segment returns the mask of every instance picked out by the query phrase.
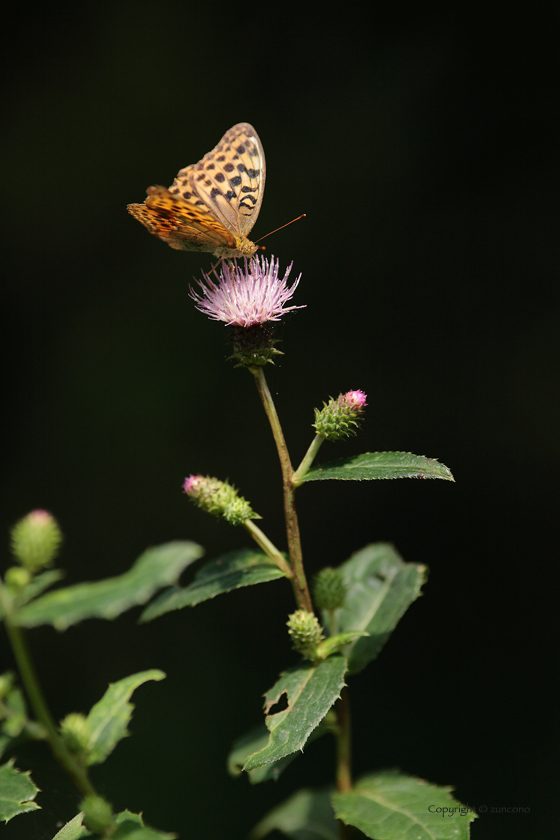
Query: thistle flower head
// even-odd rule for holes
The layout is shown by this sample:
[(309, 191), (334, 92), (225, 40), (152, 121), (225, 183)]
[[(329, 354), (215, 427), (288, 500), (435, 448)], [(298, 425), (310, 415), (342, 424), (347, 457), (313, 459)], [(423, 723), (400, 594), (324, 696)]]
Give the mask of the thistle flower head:
[(279, 276), (279, 261), (272, 256), (270, 261), (261, 256), (255, 256), (249, 262), (245, 257), (243, 267), (235, 261), (223, 262), (219, 273), (212, 271), (217, 283), (212, 280), (210, 275), (203, 272), (204, 282), (197, 281), (202, 292), (197, 292), (191, 287), (190, 296), (195, 302), (196, 308), (212, 319), (222, 321), (229, 325), (245, 328), (261, 325), (269, 321), (279, 321), (281, 316), (289, 311), (304, 307), (298, 306), (284, 306), (293, 295), (299, 283), (301, 275), (289, 287), (288, 279), (293, 263), (287, 269), (282, 280)]
[(244, 498), (240, 496), (235, 488), (227, 482), (223, 482), (213, 477), (198, 475), (191, 475), (184, 481), (183, 490), (197, 506), (214, 516), (225, 519), (232, 524), (236, 525), (241, 524), (248, 519), (257, 519), (261, 517), (252, 510), (250, 505)]
[(332, 398), (325, 404), (321, 410), (315, 408), (315, 422), (314, 427), (317, 433), (328, 440), (337, 440), (355, 434), (366, 404), (366, 394), (360, 390), (353, 390), (340, 395), (336, 400)]

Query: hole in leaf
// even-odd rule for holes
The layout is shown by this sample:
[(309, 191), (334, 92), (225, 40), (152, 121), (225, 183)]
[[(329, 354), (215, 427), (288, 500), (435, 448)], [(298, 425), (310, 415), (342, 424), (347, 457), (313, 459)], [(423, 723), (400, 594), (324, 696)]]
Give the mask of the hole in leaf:
[(267, 709), (267, 715), (271, 716), (283, 711), (287, 710), (289, 708), (288, 699), (286, 692), (283, 692), (278, 701)]

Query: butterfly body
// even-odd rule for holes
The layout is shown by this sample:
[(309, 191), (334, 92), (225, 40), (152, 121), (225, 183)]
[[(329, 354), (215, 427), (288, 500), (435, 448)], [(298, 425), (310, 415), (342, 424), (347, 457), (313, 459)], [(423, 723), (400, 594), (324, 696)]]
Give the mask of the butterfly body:
[(211, 253), (217, 257), (231, 258), (252, 256), (259, 248), (247, 238), (257, 219), (263, 199), (265, 180), (265, 160), (262, 145), (254, 129), (247, 123), (239, 123), (229, 130), (215, 148), (200, 161), (181, 170), (170, 187), (154, 186), (148, 188), (144, 204), (129, 204), (127, 210), (150, 231), (175, 249)]

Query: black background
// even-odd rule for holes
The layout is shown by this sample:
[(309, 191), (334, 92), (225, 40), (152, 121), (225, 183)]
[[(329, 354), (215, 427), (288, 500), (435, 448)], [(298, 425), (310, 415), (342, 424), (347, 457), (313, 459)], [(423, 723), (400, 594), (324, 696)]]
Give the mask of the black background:
[[(560, 451), (558, 428), (558, 259), (557, 16), (544, 3), (524, 12), (462, 3), (319, 7), (179, 3), (169, 1), (20, 8), (5, 46), (3, 160), (5, 403), (3, 415), (2, 523), (4, 532), (35, 506), (55, 513), (67, 537), (61, 560), (70, 583), (120, 574), (149, 545), (187, 537), (205, 545), (209, 559), (248, 542), (242, 533), (204, 517), (181, 494), (182, 480), (193, 471), (231, 479), (264, 517), (262, 527), (283, 547), (279, 467), (251, 376), (229, 363), (223, 328), (195, 311), (187, 287), (210, 260), (164, 247), (125, 212), (126, 203), (142, 201), (149, 183), (170, 184), (178, 169), (201, 158), (236, 121), (251, 121), (262, 139), (268, 162), (266, 197), (252, 239), (305, 212), (308, 218), (270, 238), (266, 249), (303, 276), (295, 301), (308, 307), (287, 318), (279, 334), (285, 356), (267, 372), (295, 463), (311, 440), (312, 408), (338, 392), (361, 387), (368, 395), (367, 421), (359, 438), (321, 450), (321, 459), (369, 450), (402, 449), (439, 458), (452, 469), (457, 483), (410, 481), (308, 486), (298, 496), (308, 571), (337, 564), (369, 541), (391, 540), (407, 560), (426, 563), (432, 571), (423, 597), (409, 610), (378, 660), (352, 682), (356, 774), (393, 765), (438, 784), (453, 784), (461, 801), (490, 810), (471, 827), (474, 840), (557, 836), (550, 803), (557, 790), (557, 473)], [(48, 627), (30, 632), (30, 642), (56, 717), (91, 708), (110, 682), (145, 668), (161, 667), (169, 677), (138, 689), (131, 736), (93, 776), (98, 787), (118, 809), (143, 810), (146, 822), (184, 837), (241, 838), (266, 811), (300, 786), (328, 784), (332, 776), (332, 745), (325, 739), (309, 746), (278, 782), (254, 788), (225, 774), (230, 741), (260, 719), (261, 696), (293, 659), (283, 622), (293, 607), (290, 588), (280, 581), (236, 593), (138, 628), (136, 610), (112, 622), (88, 621), (60, 635)], [(58, 823), (75, 814), (77, 794), (39, 744), (18, 751), (17, 766), (32, 769), (43, 811), (13, 819), (5, 836), (50, 840)], [(526, 814), (491, 814), (490, 808), (530, 808)]]

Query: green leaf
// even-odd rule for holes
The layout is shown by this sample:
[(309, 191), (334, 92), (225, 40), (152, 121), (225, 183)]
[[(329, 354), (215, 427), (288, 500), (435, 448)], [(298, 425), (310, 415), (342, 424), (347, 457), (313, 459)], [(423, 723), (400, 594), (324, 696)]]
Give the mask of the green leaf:
[(338, 824), (334, 816), (328, 790), (322, 791), (315, 791), (307, 789), (302, 789), (267, 814), (253, 829), (250, 834), (250, 840), (260, 840), (274, 830), (278, 830), (293, 840), (338, 840), (339, 836)]
[(83, 824), (84, 812), (79, 812), (75, 817), (62, 827), (52, 839), (53, 840), (82, 840), (82, 838), (91, 836), (91, 832), (87, 830)]
[(46, 594), (16, 612), (13, 620), (21, 626), (31, 627), (43, 624), (52, 624), (57, 630), (64, 630), (69, 626), (91, 617), (112, 619), (133, 606), (145, 603), (160, 587), (176, 582), (184, 568), (202, 556), (203, 549), (194, 543), (186, 541), (176, 541), (146, 550), (137, 560), (129, 571), (119, 576), (96, 582), (79, 584)]
[[(261, 724), (238, 738), (234, 743), (228, 757), (227, 766), (228, 772), (235, 777), (240, 775), (243, 771), (244, 766), (250, 756), (266, 747), (270, 734), (265, 724)], [(250, 783), (255, 784), (271, 780), (276, 781), (287, 766), (298, 756), (296, 752), (271, 763), (257, 767), (247, 773)], [(308, 737), (307, 744), (330, 731), (328, 727), (319, 724)]]
[(91, 736), (88, 746), (88, 765), (100, 763), (105, 760), (120, 740), (128, 735), (127, 725), (131, 718), (134, 706), (128, 702), (130, 697), (136, 688), (150, 680), (158, 681), (165, 678), (165, 674), (161, 670), (153, 669), (132, 675), (110, 685), (101, 700), (93, 706), (87, 718), (91, 732)]
[(29, 583), (18, 593), (17, 602), (19, 607), (36, 597), (49, 587), (63, 578), (65, 574), (62, 570), (56, 569), (52, 569), (43, 572), (34, 576)]
[(300, 479), (301, 483), (311, 481), (330, 479), (347, 480), (363, 480), (409, 478), (437, 478), (455, 481), (448, 468), (434, 459), (403, 452), (376, 452), (362, 454), (354, 457), (338, 459), (313, 468)]
[[(270, 732), (268, 743), (264, 748), (250, 756), (243, 769), (247, 771), (278, 760), (303, 748), (311, 733), (319, 724), (339, 696), (344, 683), (344, 675), (347, 666), (345, 658), (339, 655), (335, 655), (315, 665), (306, 661), (283, 673), (275, 685), (265, 694), (265, 722)], [(287, 702), (287, 708), (272, 714), (268, 714), (273, 706), (279, 702), (284, 695)]]
[(27, 709), (23, 693), (17, 686), (13, 686), (0, 704), (3, 719), (0, 723), (0, 728), (3, 734), (12, 739), (18, 737), (24, 728), (27, 722)]
[(476, 815), (451, 796), (452, 787), (437, 787), (421, 779), (401, 774), (397, 771), (386, 771), (365, 777), (349, 793), (335, 793), (331, 795), (337, 818), (363, 832), (366, 836), (375, 840), (401, 840), (406, 837), (418, 840), (468, 840), (470, 834), (469, 825)]
[(37, 738), (44, 737), (42, 725), (28, 720), (26, 703), (22, 690), (17, 686), (12, 686), (0, 702), (0, 756), (34, 737)]
[(128, 811), (123, 811), (116, 816), (117, 828), (111, 836), (111, 840), (174, 840), (178, 836), (174, 833), (163, 832), (144, 825), (141, 814), (134, 814)]
[(28, 772), (21, 772), (16, 769), (11, 761), (0, 767), (0, 820), (7, 822), (16, 815), (39, 809), (38, 805), (33, 801), (39, 790), (32, 781)]
[(319, 659), (324, 659), (331, 655), (354, 640), (359, 637), (364, 637), (370, 634), (364, 631), (350, 631), (348, 632), (340, 633), (329, 637), (318, 644), (316, 650), (316, 657)]
[(227, 554), (202, 566), (197, 572), (192, 583), (185, 588), (175, 587), (160, 594), (142, 614), (140, 621), (149, 621), (167, 612), (189, 606), (193, 606), (201, 602), (215, 597), (220, 594), (235, 589), (274, 580), (286, 576), (265, 553), (249, 549), (242, 549)]
[[(426, 567), (419, 564), (405, 563), (391, 544), (377, 543), (364, 547), (339, 567), (347, 590), (344, 606), (336, 611), (337, 629), (341, 632), (365, 630), (369, 635), (354, 641), (346, 652), (349, 673), (355, 673), (361, 670), (378, 655), (402, 616), (414, 600), (418, 597), (427, 572)], [(324, 613), (324, 623), (328, 627), (328, 614)]]

